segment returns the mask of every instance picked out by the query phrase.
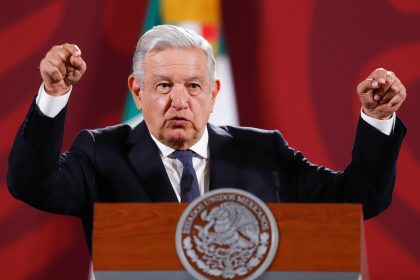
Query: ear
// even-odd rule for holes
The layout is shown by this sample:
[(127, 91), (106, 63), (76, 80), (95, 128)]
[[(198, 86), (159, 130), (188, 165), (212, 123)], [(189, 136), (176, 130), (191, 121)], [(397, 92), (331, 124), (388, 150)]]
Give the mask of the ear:
[(133, 100), (139, 110), (142, 110), (142, 104), (141, 95), (142, 93), (139, 82), (136, 77), (132, 74), (128, 77), (128, 86), (132, 94)]
[(213, 112), (214, 103), (215, 105), (216, 98), (218, 95), (219, 94), (221, 85), (220, 80), (216, 80), (213, 84), (211, 88), (211, 92), (212, 106), (212, 110)]

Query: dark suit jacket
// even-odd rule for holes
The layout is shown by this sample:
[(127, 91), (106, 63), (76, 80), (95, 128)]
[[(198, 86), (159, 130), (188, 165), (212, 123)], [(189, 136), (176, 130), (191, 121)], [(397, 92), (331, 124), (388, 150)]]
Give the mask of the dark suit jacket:
[[(82, 218), (89, 247), (91, 246), (92, 218), (93, 202), (176, 202), (177, 200), (161, 159), (156, 145), (153, 141), (144, 122), (132, 129), (127, 125), (120, 125), (94, 130), (85, 130), (79, 133), (68, 151), (60, 155), (66, 109), (53, 119), (42, 115), (34, 103), (17, 135), (9, 160), (8, 184), (10, 192), (17, 198), (45, 211), (62, 214), (78, 216)], [(390, 205), (395, 177), (397, 156), (406, 129), (398, 119), (393, 136), (386, 136), (362, 120), (359, 120), (352, 156), (352, 161), (344, 172), (335, 172), (323, 167), (310, 164), (302, 154), (291, 149), (279, 132), (230, 126), (218, 127), (208, 124), (210, 155), (210, 190), (227, 187), (238, 188), (252, 193), (267, 202), (339, 202), (362, 203), (365, 219), (377, 215)]]

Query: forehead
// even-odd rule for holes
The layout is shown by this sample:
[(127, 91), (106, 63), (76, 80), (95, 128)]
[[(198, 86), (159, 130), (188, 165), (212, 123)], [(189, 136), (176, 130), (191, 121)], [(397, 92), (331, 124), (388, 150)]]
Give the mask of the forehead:
[(193, 75), (195, 76), (208, 74), (208, 60), (203, 50), (196, 48), (168, 48), (170, 49), (158, 50), (153, 50), (147, 53), (144, 59), (143, 67), (145, 75), (164, 75), (168, 76), (179, 75)]

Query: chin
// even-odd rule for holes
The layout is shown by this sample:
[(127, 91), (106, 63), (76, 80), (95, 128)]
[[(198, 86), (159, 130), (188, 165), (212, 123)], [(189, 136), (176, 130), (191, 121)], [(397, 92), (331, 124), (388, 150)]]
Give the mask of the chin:
[(165, 138), (172, 142), (176, 142), (178, 143), (191, 141), (193, 139), (193, 135), (190, 133), (189, 133), (183, 129), (171, 129), (171, 131), (165, 135), (167, 135), (168, 136), (163, 138)]

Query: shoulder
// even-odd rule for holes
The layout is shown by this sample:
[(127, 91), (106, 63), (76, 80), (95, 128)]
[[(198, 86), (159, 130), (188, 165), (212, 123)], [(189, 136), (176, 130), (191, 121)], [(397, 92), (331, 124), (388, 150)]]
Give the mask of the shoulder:
[(95, 144), (102, 143), (113, 143), (111, 142), (118, 143), (125, 142), (131, 133), (132, 129), (129, 125), (125, 124), (116, 124), (118, 125), (109, 126), (101, 128), (91, 129), (85, 129), (79, 132), (79, 133), (76, 137), (75, 142), (86, 142), (84, 141), (94, 142)]
[(259, 143), (264, 142), (268, 142), (279, 141), (286, 144), (283, 135), (277, 130), (268, 130), (257, 128), (252, 127), (234, 126), (217, 126), (210, 124), (208, 125), (210, 133), (214, 133), (223, 136), (232, 138), (233, 140), (247, 144), (250, 142)]
[(111, 137), (112, 138), (118, 138), (122, 137), (126, 139), (130, 133), (131, 133), (132, 129), (128, 124), (116, 124), (118, 125), (109, 126), (102, 128), (98, 128), (90, 130), (86, 130), (88, 131), (96, 138), (103, 138), (103, 137), (107, 138)]

